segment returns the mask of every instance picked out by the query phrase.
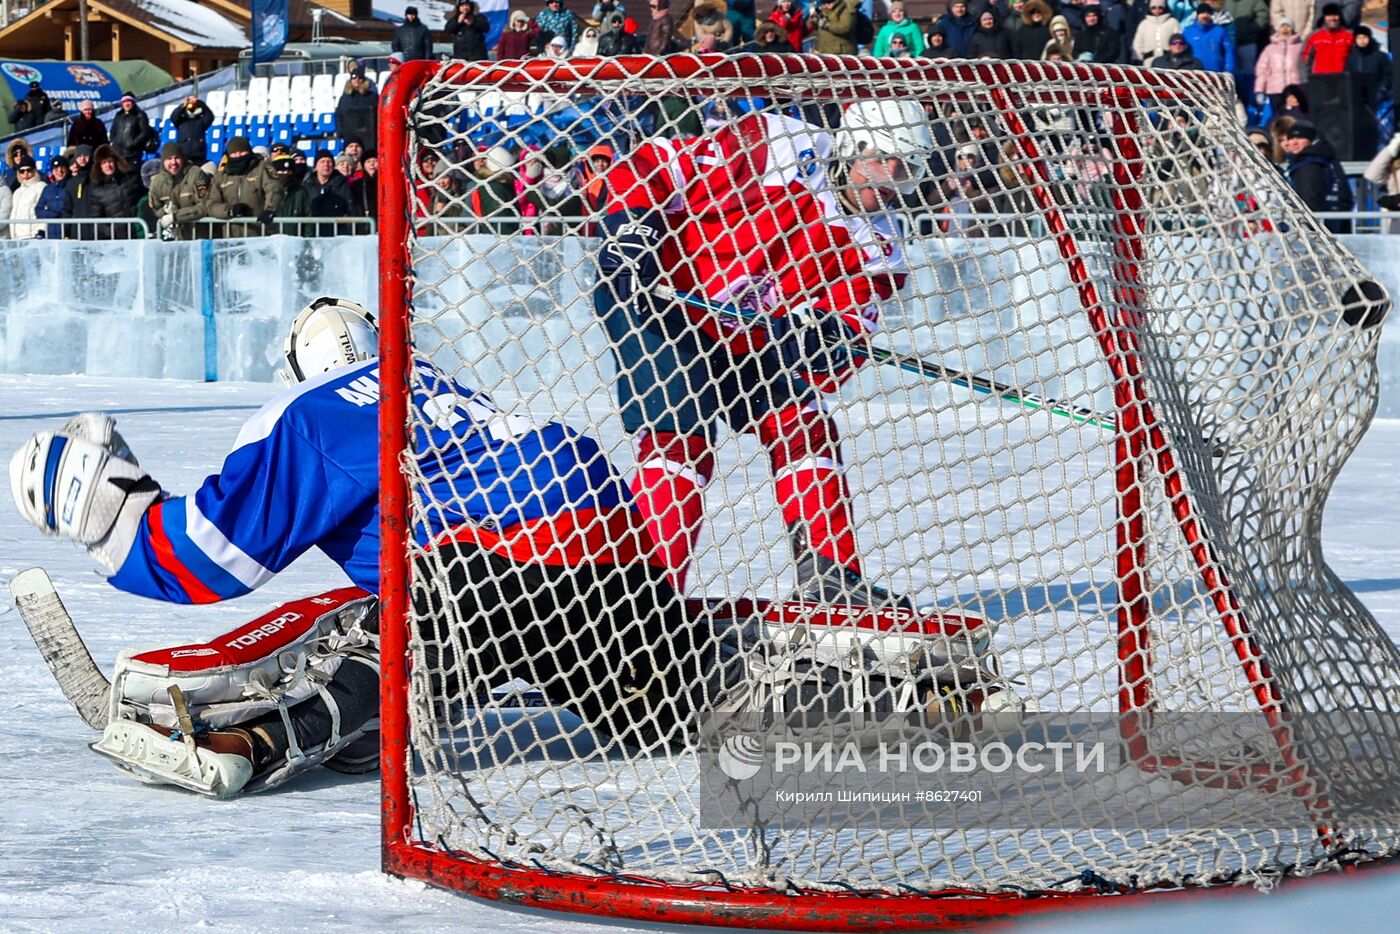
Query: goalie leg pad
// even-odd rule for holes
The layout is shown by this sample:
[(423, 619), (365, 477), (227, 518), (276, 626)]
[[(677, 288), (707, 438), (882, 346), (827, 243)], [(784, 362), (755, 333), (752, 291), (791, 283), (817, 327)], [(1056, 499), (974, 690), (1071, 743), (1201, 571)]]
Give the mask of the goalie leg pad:
[[(358, 588), (345, 588), (281, 606), (208, 643), (124, 652), (118, 660), (107, 732), (94, 749), (147, 780), (174, 784), (207, 794), (217, 794), (213, 785), (192, 778), (197, 769), (216, 764), (209, 753), (155, 741), (163, 737), (193, 736), (197, 746), (220, 742), (222, 736), (244, 734), (251, 740), (252, 771), (238, 787), (251, 792), (274, 787), (336, 755), (377, 725), (378, 678), (377, 599)], [(363, 754), (357, 757), (361, 772), (374, 767)]]

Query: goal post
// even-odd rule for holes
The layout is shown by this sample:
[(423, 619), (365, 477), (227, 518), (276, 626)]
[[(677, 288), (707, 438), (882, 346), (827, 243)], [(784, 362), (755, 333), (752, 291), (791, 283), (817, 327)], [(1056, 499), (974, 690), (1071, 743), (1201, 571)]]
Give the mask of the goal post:
[[(1400, 847), (1400, 656), (1383, 630), (1322, 560), (1320, 533), (1328, 489), (1369, 423), (1378, 397), (1374, 355), (1389, 297), (1308, 211), (1240, 132), (1229, 79), (1206, 73), (1025, 61), (932, 62), (813, 55), (678, 56), (569, 61), (405, 63), (384, 88), (380, 103), (382, 698), (384, 869), (475, 895), (532, 906), (667, 922), (808, 929), (951, 927), (1001, 917), (1276, 880), (1392, 858)], [(992, 680), (1025, 700), (1041, 730), (1087, 730), (1111, 749), (1110, 776), (1078, 779), (1056, 805), (1040, 773), (991, 784), (975, 808), (885, 813), (844, 824), (828, 813), (743, 798), (754, 789), (702, 744), (617, 742), (588, 722), (589, 691), (535, 678), (561, 648), (486, 628), (443, 608), (470, 591), (472, 606), (486, 606), (491, 582), (451, 575), (424, 532), (444, 505), (424, 501), (421, 464), (442, 457), (414, 395), (421, 367), (490, 395), (493, 430), (555, 420), (595, 439), (629, 477), (644, 459), (620, 388), (644, 368), (618, 335), (596, 263), (608, 177), (593, 159), (616, 163), (645, 148), (670, 153), (642, 180), (664, 200), (673, 245), (656, 249), (694, 304), (731, 315), (732, 332), (763, 326), (743, 317), (739, 299), (779, 312), (808, 256), (785, 245), (808, 209), (802, 177), (830, 177), (830, 226), (846, 231), (878, 266), (880, 245), (900, 262), (899, 289), (866, 299), (883, 326), (874, 340), (926, 370), (868, 363), (822, 400), (844, 461), (844, 494), (864, 575), (990, 633), (977, 678)], [(714, 475), (703, 485), (704, 526), (685, 597), (685, 615), (711, 624), (763, 610), (794, 590), (793, 512), (780, 490), (786, 464), (734, 419), (710, 426)], [(878, 220), (861, 199), (841, 146), (843, 111), (862, 100), (914, 101), (925, 110), (928, 177)], [(767, 224), (769, 279), (740, 296), (712, 268), (749, 275), (686, 223), (709, 199), (768, 185), (740, 226)], [(640, 655), (665, 668), (672, 643), (638, 644), (640, 624), (608, 606), (596, 619), (599, 646), (565, 635), (579, 667), (618, 668)], [(964, 741), (995, 719), (985, 715), (991, 680), (920, 709), (953, 710)], [(752, 411), (769, 407), (791, 374), (726, 384)], [(811, 671), (811, 629), (773, 649), (773, 665)], [(866, 271), (848, 264), (822, 274), (821, 295), (854, 293)], [(884, 776), (826, 778), (857, 795), (889, 794)], [(851, 636), (858, 656), (911, 618)], [(888, 712), (866, 678), (852, 703)], [(707, 142), (734, 128), (739, 154)], [(679, 352), (674, 332), (643, 359)], [(740, 800), (746, 824), (715, 801)]]

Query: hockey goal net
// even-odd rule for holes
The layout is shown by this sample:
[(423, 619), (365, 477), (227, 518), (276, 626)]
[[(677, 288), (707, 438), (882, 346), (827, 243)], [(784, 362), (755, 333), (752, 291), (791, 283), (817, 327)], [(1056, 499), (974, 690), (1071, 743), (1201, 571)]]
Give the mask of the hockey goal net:
[[(1391, 856), (1397, 845), (1397, 655), (1390, 639), (1323, 561), (1319, 531), (1330, 485), (1370, 421), (1377, 393), (1376, 344), (1388, 299), (1239, 132), (1229, 82), (1210, 74), (1044, 63), (907, 63), (805, 56), (408, 64), (387, 86), (381, 104), (385, 866), (392, 872), (522, 904), (661, 920), (823, 927), (953, 923), (1119, 895), (1272, 881)], [(557, 648), (425, 617), (424, 607), (477, 587), (475, 605), (501, 598), (492, 581), (451, 576), (414, 534), (444, 508), (417, 493), (431, 427), (410, 400), (423, 361), (494, 400), (499, 428), (513, 418), (561, 421), (589, 436), (629, 475), (638, 458), (615, 392), (625, 357), (595, 307), (601, 195), (596, 170), (660, 139), (676, 150), (749, 114), (777, 114), (836, 135), (846, 106), (868, 98), (918, 102), (926, 114), (928, 176), (889, 222), (909, 273), (901, 289), (880, 300), (878, 346), (931, 366), (868, 363), (823, 403), (839, 433), (856, 546), (866, 578), (992, 634), (983, 664), (1046, 717), (1083, 717), (1109, 745), (1109, 770), (1060, 798), (1033, 773), (988, 790), (972, 812), (919, 805), (843, 824), (769, 798), (728, 820), (706, 819), (707, 797), (740, 786), (697, 747), (611, 743), (574, 715), (590, 698), (544, 701), (524, 671)], [(690, 611), (784, 598), (794, 590), (795, 560), (764, 447), (751, 435), (720, 426), (687, 593)], [(674, 644), (643, 645), (625, 604), (599, 612), (594, 639), (664, 666)], [(848, 793), (881, 791), (885, 776), (845, 770), (838, 782)], [(759, 403), (770, 382), (726, 387)], [(1086, 788), (1106, 814), (1082, 812)]]

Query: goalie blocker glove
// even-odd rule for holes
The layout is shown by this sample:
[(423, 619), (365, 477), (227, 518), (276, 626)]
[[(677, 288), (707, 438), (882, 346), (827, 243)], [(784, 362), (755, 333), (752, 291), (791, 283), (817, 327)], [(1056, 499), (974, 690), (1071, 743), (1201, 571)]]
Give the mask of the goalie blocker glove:
[(784, 365), (793, 370), (804, 370), (823, 375), (834, 375), (852, 365), (852, 332), (839, 315), (819, 312), (808, 305), (771, 318), (769, 322), (769, 334)]
[(22, 517), (45, 535), (71, 540), (82, 544), (111, 574), (116, 572), (126, 559), (147, 508), (163, 494), (158, 484), (141, 469), (110, 424), (99, 424), (105, 416), (80, 416), (82, 433), (101, 440), (96, 442), (75, 432), (47, 431), (35, 435), (16, 452), (9, 465), (12, 493)]

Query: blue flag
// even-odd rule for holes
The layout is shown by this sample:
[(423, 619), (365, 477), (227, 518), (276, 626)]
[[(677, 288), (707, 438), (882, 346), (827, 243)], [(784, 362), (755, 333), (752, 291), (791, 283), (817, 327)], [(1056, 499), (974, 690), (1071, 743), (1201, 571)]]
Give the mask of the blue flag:
[(254, 64), (275, 60), (280, 56), (287, 41), (289, 14), (289, 0), (251, 0), (251, 18), (253, 53), (251, 58)]

